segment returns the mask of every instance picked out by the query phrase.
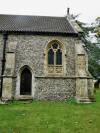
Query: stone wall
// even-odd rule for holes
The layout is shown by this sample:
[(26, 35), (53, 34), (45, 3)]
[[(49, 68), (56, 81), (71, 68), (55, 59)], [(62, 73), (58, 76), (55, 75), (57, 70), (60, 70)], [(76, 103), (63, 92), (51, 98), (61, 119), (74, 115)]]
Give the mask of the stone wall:
[[(31, 70), (33, 77), (33, 81), (32, 83), (34, 84), (32, 88), (32, 92), (35, 94), (31, 96), (37, 99), (57, 99), (61, 100), (72, 96), (75, 95), (75, 79), (72, 78), (75, 76), (75, 43), (74, 39), (70, 37), (66, 37), (56, 36), (57, 37), (51, 36), (44, 36), (34, 35), (36, 36), (28, 35), (19, 35), (13, 36), (15, 35), (9, 35), (8, 40), (8, 42), (7, 53), (11, 53), (13, 56), (13, 58), (15, 53), (15, 64), (12, 66), (16, 66), (14, 68), (14, 74), (13, 72), (9, 73), (7, 70), (7, 69), (5, 71), (5, 75), (12, 75), (13, 79), (12, 88), (12, 97), (14, 94), (16, 98), (18, 98), (19, 92), (19, 88), (20, 80), (19, 76), (20, 70), (23, 66), (28, 65)], [(55, 77), (50, 77), (50, 78), (46, 75), (45, 74), (45, 66), (44, 62), (45, 58), (45, 54), (44, 53), (47, 46), (50, 41), (52, 41), (53, 40), (59, 40), (64, 46), (64, 59), (66, 67), (65, 66), (66, 70), (64, 71), (64, 75)], [(9, 65), (12, 70), (12, 67), (8, 64), (10, 63), (11, 64), (9, 60), (7, 64), (6, 63), (6, 68), (7, 68)], [(69, 76), (69, 80), (68, 78)]]
[(36, 78), (35, 82), (36, 81), (35, 95), (34, 98), (40, 100), (64, 100), (75, 96), (75, 79), (59, 78)]
[(34, 71), (35, 76), (43, 76), (45, 75), (44, 68), (44, 63), (45, 57), (44, 52), (46, 47), (49, 42), (56, 39), (62, 42), (62, 43), (65, 47), (66, 52), (65, 55), (66, 67), (66, 71), (65, 75), (71, 77), (75, 75), (75, 58), (74, 60), (75, 54), (75, 44), (74, 39), (73, 39), (69, 37), (68, 38), (64, 37), (61, 37), (57, 36), (59, 37), (47, 36), (31, 36), (23, 35), (18, 37), (18, 41), (16, 49), (16, 61), (15, 74), (17, 74), (17, 73), (21, 67), (25, 65), (28, 65), (35, 70)]
[[(0, 77), (1, 75), (2, 64), (2, 60), (3, 48), (3, 36), (4, 35), (0, 34)], [(0, 82), (1, 84), (1, 79)]]
[[(15, 99), (25, 98), (25, 96), (20, 96), (20, 74), (24, 66), (27, 66), (30, 70), (32, 74), (32, 93), (31, 97), (36, 99), (43, 100), (60, 100), (67, 99), (67, 98), (75, 96), (76, 94), (81, 97), (81, 94), (85, 95), (85, 93), (87, 98), (88, 96), (88, 89), (89, 84), (90, 86), (89, 79), (87, 83), (87, 76), (88, 68), (87, 61), (88, 59), (86, 54), (82, 46), (82, 42), (76, 38), (72, 37), (56, 36), (50, 36), (30, 35), (9, 35), (8, 37), (6, 55), (6, 62), (5, 75), (3, 89), (3, 96), (9, 99), (13, 97), (17, 98)], [(53, 40), (57, 40), (63, 44), (64, 48), (64, 57), (63, 55), (64, 61), (64, 70), (65, 68), (63, 75), (47, 75), (45, 67), (45, 51), (48, 44), (48, 43), (52, 41)]]
[(91, 102), (91, 101), (90, 97), (93, 96), (93, 82), (92, 77), (88, 70), (88, 56), (84, 48), (83, 47), (84, 44), (83, 43), (81, 40), (77, 39), (76, 42), (75, 46), (76, 52), (76, 56), (75, 61), (76, 61), (75, 65), (76, 63), (75, 69), (76, 67), (76, 96), (77, 102), (84, 102), (86, 103)]

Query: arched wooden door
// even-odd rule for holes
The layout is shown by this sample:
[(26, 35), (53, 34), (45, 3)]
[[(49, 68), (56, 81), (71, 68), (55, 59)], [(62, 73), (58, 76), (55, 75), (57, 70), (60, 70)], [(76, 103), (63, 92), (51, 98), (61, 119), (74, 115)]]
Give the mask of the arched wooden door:
[(24, 68), (21, 74), (20, 79), (20, 95), (31, 95), (31, 87), (32, 79), (32, 75), (29, 69), (28, 68)]

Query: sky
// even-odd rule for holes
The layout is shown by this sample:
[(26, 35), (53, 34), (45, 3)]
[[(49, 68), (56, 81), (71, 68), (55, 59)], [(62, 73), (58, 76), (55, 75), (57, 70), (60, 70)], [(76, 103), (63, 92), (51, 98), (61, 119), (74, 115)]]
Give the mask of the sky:
[(25, 15), (32, 15), (49, 16), (66, 16), (67, 12), (67, 8), (69, 7), (70, 9), (70, 13), (73, 14), (80, 14), (78, 19), (83, 22), (87, 23), (91, 23), (94, 22), (96, 17), (100, 16), (100, 0), (0, 0), (0, 14), (8, 14)]

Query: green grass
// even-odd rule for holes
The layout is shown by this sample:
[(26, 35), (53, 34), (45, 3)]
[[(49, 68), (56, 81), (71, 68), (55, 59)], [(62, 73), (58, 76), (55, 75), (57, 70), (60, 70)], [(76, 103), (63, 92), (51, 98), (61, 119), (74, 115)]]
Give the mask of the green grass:
[(40, 101), (33, 101), (32, 103), (26, 104), (19, 102), (15, 102), (8, 105), (0, 105), (0, 133), (99, 133), (100, 131), (100, 91), (97, 91), (96, 96), (96, 102), (89, 104), (76, 104), (73, 100), (71, 101), (60, 102)]

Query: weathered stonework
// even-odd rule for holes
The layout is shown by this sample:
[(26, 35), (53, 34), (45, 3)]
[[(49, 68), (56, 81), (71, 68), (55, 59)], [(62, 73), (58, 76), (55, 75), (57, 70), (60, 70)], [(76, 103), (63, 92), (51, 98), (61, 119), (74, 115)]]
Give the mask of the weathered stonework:
[(11, 100), (12, 98), (12, 78), (4, 78), (3, 83), (3, 87), (2, 98), (6, 100), (9, 100), (7, 99)]
[[(41, 100), (63, 100), (76, 96), (76, 99), (80, 100), (83, 97), (88, 99), (89, 98), (88, 94), (88, 90), (91, 90), (92, 84), (91, 86), (92, 81), (91, 77), (87, 75), (88, 71), (88, 65), (87, 61), (88, 59), (86, 53), (83, 48), (82, 46), (82, 42), (74, 37), (54, 36), (31, 35), (9, 35), (8, 38), (7, 42), (6, 57), (6, 65), (4, 74), (3, 91), (3, 98), (6, 99), (10, 99), (13, 97), (16, 99), (27, 98), (25, 99), (31, 98)], [(64, 71), (62, 75), (48, 75), (46, 71), (46, 63), (45, 65), (46, 59), (46, 51), (47, 45), (53, 40), (59, 40), (59, 42), (61, 42), (64, 47), (63, 54), (63, 59), (64, 57), (63, 63)], [(20, 75), (22, 70), (24, 66), (28, 67), (32, 74), (32, 80), (31, 95), (26, 96), (20, 95)], [(0, 38), (0, 48), (2, 44), (2, 42), (1, 35)], [(1, 54), (0, 57), (1, 59)]]
[(2, 58), (3, 46), (3, 37), (1, 33), (0, 35), (0, 76), (1, 74), (2, 62)]
[(69, 98), (75, 96), (75, 79), (58, 78), (53, 78), (53, 77), (51, 78), (36, 78), (36, 87), (35, 98), (41, 100), (41, 99), (44, 100), (64, 100)]
[(77, 40), (75, 45), (76, 51), (76, 64), (75, 62), (76, 66), (76, 98), (78, 102), (87, 102), (85, 103), (91, 102), (90, 96), (88, 95), (93, 95), (93, 82), (91, 82), (92, 80), (92, 76), (89, 74), (88, 69), (88, 59), (87, 54), (83, 47), (82, 48), (83, 43), (79, 40)]

